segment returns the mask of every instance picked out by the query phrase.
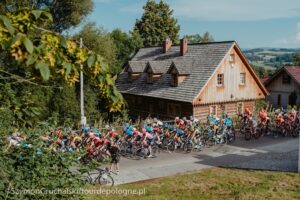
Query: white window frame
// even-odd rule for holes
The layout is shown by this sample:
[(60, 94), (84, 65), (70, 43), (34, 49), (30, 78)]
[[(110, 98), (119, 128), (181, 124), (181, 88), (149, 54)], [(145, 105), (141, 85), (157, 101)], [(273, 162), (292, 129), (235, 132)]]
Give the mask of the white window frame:
[(246, 73), (240, 73), (240, 85), (244, 86), (245, 84), (246, 86)]
[[(221, 74), (217, 74), (217, 85), (218, 87), (223, 86), (224, 86), (224, 75), (222, 72)], [(221, 80), (221, 84), (220, 82)]]
[(231, 63), (235, 63), (235, 54), (230, 54), (229, 61)]

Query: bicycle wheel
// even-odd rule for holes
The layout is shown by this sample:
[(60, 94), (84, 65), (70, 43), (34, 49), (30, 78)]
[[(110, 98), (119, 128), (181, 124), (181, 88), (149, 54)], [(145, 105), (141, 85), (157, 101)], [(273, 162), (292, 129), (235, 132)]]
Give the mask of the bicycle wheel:
[(292, 135), (293, 137), (297, 137), (299, 134), (300, 130), (299, 126), (298, 128), (292, 130)]
[(256, 131), (258, 130), (255, 130), (254, 137), (255, 139), (259, 139), (262, 134), (262, 131), (261, 133), (262, 130)]
[(103, 174), (102, 175), (98, 177), (98, 182), (100, 185), (113, 186), (114, 184), (114, 180), (109, 174), (105, 173)]
[(184, 150), (185, 152), (190, 153), (191, 152), (193, 148), (193, 144), (189, 141), (185, 143), (184, 146)]
[(172, 139), (170, 139), (168, 145), (167, 144), (167, 149), (170, 151), (174, 151), (175, 149), (175, 141)]
[(230, 129), (228, 133), (228, 136), (227, 141), (230, 143), (235, 141), (235, 131), (231, 129)]
[(93, 182), (93, 178), (89, 175), (85, 177), (85, 181), (90, 184), (94, 183)]
[(142, 158), (143, 156), (142, 157), (143, 152), (142, 154), (142, 150), (143, 149), (140, 148), (136, 149), (133, 151), (132, 158), (138, 160)]
[(245, 133), (245, 140), (250, 140), (251, 138), (251, 131), (250, 130), (246, 130)]

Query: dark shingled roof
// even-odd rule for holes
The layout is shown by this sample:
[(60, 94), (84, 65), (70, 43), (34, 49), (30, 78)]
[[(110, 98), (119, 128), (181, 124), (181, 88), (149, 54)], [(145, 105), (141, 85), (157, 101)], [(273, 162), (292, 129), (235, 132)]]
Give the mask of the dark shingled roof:
[[(128, 75), (126, 71), (120, 74), (117, 80), (117, 88), (124, 94), (129, 94), (153, 97), (186, 102), (192, 102), (196, 97), (202, 88), (213, 74), (216, 69), (229, 50), (235, 43), (234, 41), (229, 41), (225, 42), (220, 42), (197, 44), (188, 45), (188, 51), (184, 56), (180, 56), (180, 46), (172, 46), (165, 54), (162, 47), (149, 47), (140, 49), (130, 62), (140, 62), (142, 63), (152, 61), (168, 62), (172, 63), (173, 62), (179, 72), (189, 74), (182, 83), (179, 83), (178, 87), (173, 87), (170, 85), (171, 81), (171, 75), (166, 73), (162, 74), (159, 80), (155, 81), (151, 84), (147, 83), (147, 74), (143, 73), (140, 78), (131, 82), (128, 81)], [(164, 64), (160, 65), (164, 67)]]
[(151, 68), (153, 73), (155, 74), (159, 74), (166, 73), (168, 69), (169, 69), (172, 62), (169, 60), (165, 61), (149, 61), (146, 66), (147, 66), (144, 71), (145, 72), (146, 72), (146, 68), (149, 67)]
[(142, 73), (144, 70), (147, 63), (148, 62), (140, 61), (130, 61), (129, 60), (128, 65), (125, 70), (127, 72), (138, 73)]
[(188, 75), (192, 73), (192, 71), (193, 63), (196, 61), (174, 61), (168, 71), (168, 73), (171, 73), (172, 68), (174, 67), (177, 71), (180, 76), (180, 74), (184, 75)]

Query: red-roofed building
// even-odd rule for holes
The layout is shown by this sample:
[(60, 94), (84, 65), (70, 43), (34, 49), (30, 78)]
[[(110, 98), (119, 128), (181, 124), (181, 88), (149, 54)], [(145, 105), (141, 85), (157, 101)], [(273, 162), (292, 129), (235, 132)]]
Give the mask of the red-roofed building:
[(264, 85), (265, 85), (270, 94), (267, 98), (268, 101), (273, 104), (274, 107), (280, 107), (287, 108), (288, 105), (294, 106), (295, 105), (299, 106), (300, 104), (300, 66), (285, 66), (287, 67), (283, 67), (279, 70), (271, 77), (268, 80), (264, 81)]

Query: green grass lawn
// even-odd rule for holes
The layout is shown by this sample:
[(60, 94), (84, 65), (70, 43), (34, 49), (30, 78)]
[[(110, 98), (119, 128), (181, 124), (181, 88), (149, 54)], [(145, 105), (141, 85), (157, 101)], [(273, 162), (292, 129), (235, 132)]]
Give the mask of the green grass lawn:
[[(281, 200), (300, 199), (300, 174), (294, 173), (246, 170), (231, 169), (215, 168), (199, 171), (198, 172), (188, 173), (170, 177), (122, 185), (113, 187), (112, 189), (122, 190), (125, 189), (134, 189), (143, 191), (145, 187), (145, 195), (129, 195), (125, 196), (119, 195), (86, 195), (87, 199), (93, 200), (105, 198), (106, 199), (170, 199), (227, 199), (247, 199), (251, 200), (262, 199), (276, 199)], [(97, 185), (88, 187), (88, 189), (99, 189), (100, 185)]]

